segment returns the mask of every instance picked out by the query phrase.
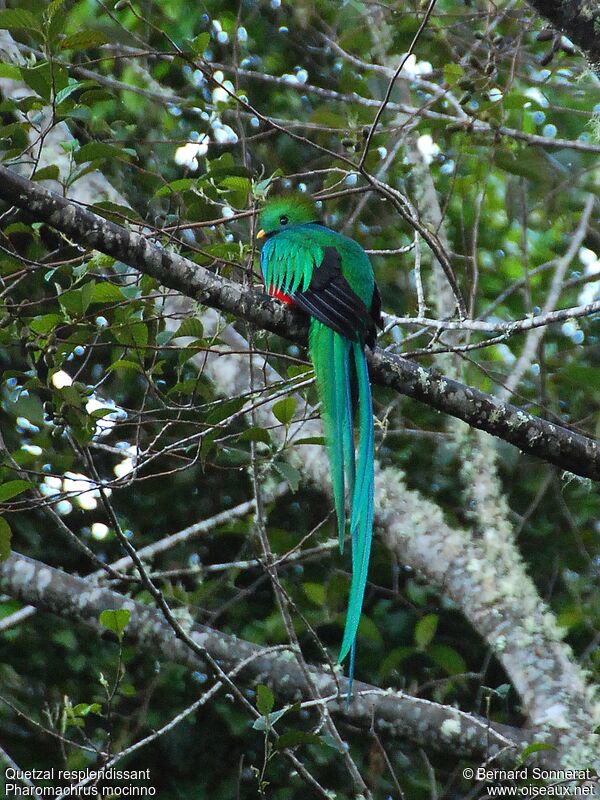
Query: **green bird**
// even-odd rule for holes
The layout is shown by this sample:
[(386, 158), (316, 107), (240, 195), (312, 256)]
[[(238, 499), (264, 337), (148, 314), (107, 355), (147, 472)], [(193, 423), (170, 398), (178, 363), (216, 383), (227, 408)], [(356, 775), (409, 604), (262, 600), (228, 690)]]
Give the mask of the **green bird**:
[[(348, 698), (351, 692), (357, 635), (366, 584), (372, 538), (374, 490), (374, 428), (371, 392), (364, 346), (374, 347), (377, 327), (382, 327), (380, 296), (368, 256), (359, 243), (321, 224), (314, 200), (303, 194), (291, 194), (269, 199), (260, 213), (258, 238), (264, 240), (260, 261), (265, 285), (269, 294), (310, 314), (309, 350), (314, 369), (330, 464), (340, 546), (342, 553), (347, 519), (345, 500), (347, 491), (351, 535), (352, 577), (346, 622), (339, 658), (340, 664), (350, 652)], [(357, 424), (358, 434), (355, 451), (354, 420)]]

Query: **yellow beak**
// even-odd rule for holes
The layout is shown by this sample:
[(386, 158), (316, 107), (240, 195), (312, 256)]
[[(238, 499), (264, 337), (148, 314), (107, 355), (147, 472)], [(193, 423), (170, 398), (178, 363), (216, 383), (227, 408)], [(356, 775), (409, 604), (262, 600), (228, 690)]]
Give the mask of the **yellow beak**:
[(266, 236), (266, 232), (262, 229), (257, 232), (256, 237), (257, 239), (261, 239), (265, 237)]

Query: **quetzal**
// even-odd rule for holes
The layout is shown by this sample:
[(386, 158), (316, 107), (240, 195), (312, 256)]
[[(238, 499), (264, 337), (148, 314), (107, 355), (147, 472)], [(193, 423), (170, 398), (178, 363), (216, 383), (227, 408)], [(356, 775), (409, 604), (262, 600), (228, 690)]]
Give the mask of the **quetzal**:
[[(349, 680), (349, 697), (354, 673), (355, 644), (366, 584), (372, 537), (374, 489), (374, 428), (371, 392), (364, 346), (374, 347), (377, 327), (381, 327), (381, 300), (368, 256), (359, 243), (321, 224), (314, 201), (306, 195), (292, 194), (270, 199), (260, 213), (258, 238), (264, 240), (260, 258), (263, 277), (268, 293), (286, 303), (298, 307), (310, 315), (309, 350), (314, 369), (330, 465), (340, 547), (343, 553), (346, 519), (345, 495), (347, 491), (352, 549), (352, 577), (346, 622), (339, 658), (340, 664), (350, 652)], [(355, 416), (358, 430), (356, 449), (353, 430)]]

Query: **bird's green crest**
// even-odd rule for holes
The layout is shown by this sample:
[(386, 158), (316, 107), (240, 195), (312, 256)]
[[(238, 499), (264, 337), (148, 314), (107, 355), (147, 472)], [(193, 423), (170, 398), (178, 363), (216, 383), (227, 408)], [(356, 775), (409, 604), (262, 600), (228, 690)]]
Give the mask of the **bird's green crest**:
[(319, 217), (315, 202), (311, 197), (301, 193), (291, 193), (274, 197), (268, 200), (259, 215), (259, 227), (267, 234), (275, 233), (291, 225), (305, 224), (318, 221)]

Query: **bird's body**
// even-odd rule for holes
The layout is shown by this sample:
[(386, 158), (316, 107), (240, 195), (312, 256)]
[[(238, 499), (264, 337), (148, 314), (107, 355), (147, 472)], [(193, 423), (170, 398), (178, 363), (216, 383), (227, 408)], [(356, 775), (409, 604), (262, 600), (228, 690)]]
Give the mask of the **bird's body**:
[[(304, 292), (308, 287), (315, 271), (319, 269), (323, 260), (325, 248), (333, 247), (340, 257), (340, 271), (354, 293), (369, 307), (369, 298), (372, 298), (375, 284), (372, 268), (367, 255), (358, 243), (317, 222), (304, 224), (292, 225), (277, 235), (269, 238), (263, 250), (263, 260), (273, 265), (272, 287), (282, 278), (282, 291), (288, 290), (292, 294), (299, 289)], [(288, 265), (291, 260), (296, 264), (291, 270)]]
[[(348, 498), (352, 553), (352, 580), (344, 635), (339, 658), (340, 662), (351, 652), (350, 679), (353, 675), (355, 643), (366, 583), (372, 535), (374, 476), (372, 401), (364, 345), (373, 346), (380, 321), (380, 298), (368, 256), (357, 242), (319, 223), (314, 203), (304, 195), (290, 195), (268, 201), (260, 216), (261, 229), (259, 236), (266, 239), (261, 254), (261, 267), (267, 291), (284, 302), (297, 306), (310, 315), (309, 349), (314, 368), (331, 471), (341, 550), (343, 546), (346, 523), (346, 493)], [(358, 430), (356, 450), (353, 429), (355, 418)]]

